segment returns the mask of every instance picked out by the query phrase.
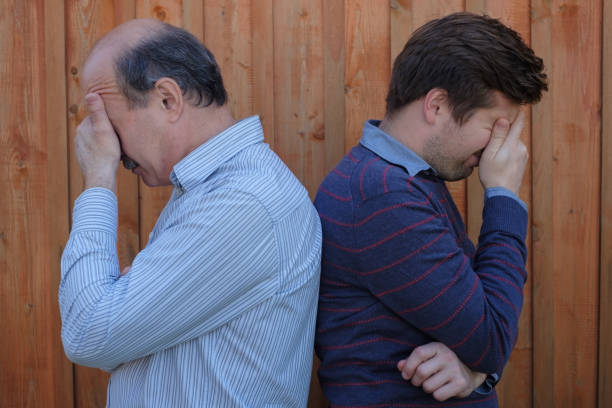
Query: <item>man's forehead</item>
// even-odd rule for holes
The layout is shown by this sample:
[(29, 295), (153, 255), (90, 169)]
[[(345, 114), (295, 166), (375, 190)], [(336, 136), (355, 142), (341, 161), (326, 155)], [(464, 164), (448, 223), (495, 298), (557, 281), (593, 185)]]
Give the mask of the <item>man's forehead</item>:
[(83, 66), (81, 80), (82, 78), (81, 87), (83, 92), (90, 88), (92, 83), (99, 82), (114, 81), (114, 62), (121, 53), (134, 46), (145, 37), (153, 35), (158, 32), (163, 28), (163, 24), (156, 20), (146, 19), (138, 19), (129, 21), (115, 28), (98, 40), (93, 46)]
[(89, 55), (83, 66), (81, 77), (81, 90), (85, 93), (90, 87), (101, 85), (114, 79), (113, 68), (113, 57), (108, 50), (101, 49), (97, 49)]
[(511, 100), (500, 92), (495, 90), (494, 95), (494, 101), (495, 101), (493, 109), (491, 111), (491, 115), (497, 116), (495, 119), (502, 117), (506, 118), (512, 124), (517, 118), (521, 108), (521, 105)]

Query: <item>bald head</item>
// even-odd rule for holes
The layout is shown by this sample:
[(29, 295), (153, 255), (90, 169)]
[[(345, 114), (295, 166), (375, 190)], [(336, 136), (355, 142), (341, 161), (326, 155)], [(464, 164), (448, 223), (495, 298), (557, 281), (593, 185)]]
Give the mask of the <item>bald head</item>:
[(224, 104), (227, 98), (219, 68), (211, 52), (195, 37), (183, 29), (152, 19), (135, 19), (119, 25), (95, 43), (85, 63), (83, 70), (83, 91), (87, 94), (88, 79), (92, 78), (99, 83), (102, 77), (114, 82), (128, 100), (130, 107), (139, 107), (146, 106), (148, 92), (153, 89), (155, 82), (162, 77), (167, 77), (177, 82), (183, 93), (194, 106), (208, 106), (214, 103), (220, 106)]
[(162, 31), (164, 27), (164, 23), (153, 19), (135, 19), (122, 24), (116, 27), (104, 36), (97, 40), (93, 46), (85, 62), (85, 66), (98, 52), (105, 51), (109, 51), (116, 55), (129, 49), (137, 45), (142, 39), (154, 36)]

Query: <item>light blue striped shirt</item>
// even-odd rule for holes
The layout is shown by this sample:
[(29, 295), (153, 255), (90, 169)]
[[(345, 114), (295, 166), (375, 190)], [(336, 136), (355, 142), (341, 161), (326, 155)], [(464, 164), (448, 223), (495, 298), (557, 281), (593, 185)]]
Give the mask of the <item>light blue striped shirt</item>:
[(260, 120), (255, 116), (240, 121), (193, 151), (173, 168), (171, 179), (175, 187), (151, 234), (147, 245), (134, 259), (129, 273), (121, 278), (116, 249), (117, 199), (109, 189), (89, 188), (75, 201), (72, 232), (63, 254), (59, 299), (62, 321), (62, 338), (66, 354), (74, 363), (101, 368), (112, 373), (108, 388), (107, 407), (256, 407), (263, 406), (306, 407), (309, 388), (320, 269), (321, 233), (319, 218), (304, 188), (291, 172), (264, 142)]

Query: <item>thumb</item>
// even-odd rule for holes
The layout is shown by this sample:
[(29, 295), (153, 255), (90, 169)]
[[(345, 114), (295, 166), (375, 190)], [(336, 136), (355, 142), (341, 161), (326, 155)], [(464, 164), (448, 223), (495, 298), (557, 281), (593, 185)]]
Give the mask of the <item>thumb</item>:
[(491, 138), (485, 150), (492, 156), (494, 156), (503, 144), (508, 134), (509, 123), (507, 119), (501, 118), (495, 122)]
[(96, 129), (102, 130), (108, 127), (108, 128), (113, 129), (108, 118), (102, 98), (98, 94), (94, 93), (90, 93), (85, 96), (85, 104), (87, 109), (90, 114), (93, 126)]

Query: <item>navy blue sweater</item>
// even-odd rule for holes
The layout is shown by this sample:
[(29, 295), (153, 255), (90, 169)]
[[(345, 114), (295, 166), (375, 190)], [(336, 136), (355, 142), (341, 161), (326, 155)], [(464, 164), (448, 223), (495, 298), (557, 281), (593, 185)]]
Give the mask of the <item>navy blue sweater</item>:
[(402, 167), (387, 161), (362, 145), (356, 145), (325, 179), (319, 189), (315, 203), (322, 221), (324, 242), (319, 306), (315, 347), (321, 362), (319, 376), (324, 393), (334, 407), (414, 407), (447, 406), (497, 407), (495, 392), (485, 396), (473, 392), (468, 398), (438, 402), (420, 388), (402, 379), (396, 365), (399, 360), (407, 357), (415, 347), (438, 340), (452, 349), (466, 365), (476, 371), (500, 374), (516, 341), (525, 279), (527, 213), (517, 200), (503, 196), (490, 197), (484, 202), (483, 222), (477, 251), (467, 236), (465, 226), (443, 181), (427, 170), (412, 176)]

